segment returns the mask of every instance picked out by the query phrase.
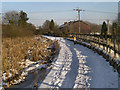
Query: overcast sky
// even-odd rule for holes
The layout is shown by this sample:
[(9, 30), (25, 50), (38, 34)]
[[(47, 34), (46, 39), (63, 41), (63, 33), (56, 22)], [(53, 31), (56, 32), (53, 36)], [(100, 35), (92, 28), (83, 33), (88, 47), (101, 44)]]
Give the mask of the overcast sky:
[(71, 21), (79, 19), (78, 18), (78, 13), (72, 9), (78, 8), (85, 10), (84, 12), (81, 12), (81, 19), (85, 21), (89, 21), (94, 23), (101, 24), (104, 20), (109, 19), (110, 19), (111, 22), (115, 19), (117, 18), (118, 8), (118, 2), (3, 2), (2, 5), (2, 12), (4, 13), (8, 11), (15, 10), (19, 12), (21, 10), (25, 11), (28, 14), (29, 20), (28, 22), (30, 22), (35, 25), (39, 26), (43, 24), (46, 21), (44, 20), (49, 20), (54, 19), (55, 22), (60, 25), (67, 21)]

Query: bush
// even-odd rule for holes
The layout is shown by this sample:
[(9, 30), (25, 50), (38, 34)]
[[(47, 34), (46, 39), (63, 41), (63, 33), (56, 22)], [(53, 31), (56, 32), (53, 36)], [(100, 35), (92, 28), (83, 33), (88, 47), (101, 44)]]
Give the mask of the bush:
[(6, 37), (12, 37), (10, 38), (19, 37), (32, 36), (33, 36), (35, 31), (35, 27), (31, 26), (33, 25), (29, 26), (29, 25), (23, 27), (23, 26), (9, 25), (2, 25), (2, 34), (3, 38)]

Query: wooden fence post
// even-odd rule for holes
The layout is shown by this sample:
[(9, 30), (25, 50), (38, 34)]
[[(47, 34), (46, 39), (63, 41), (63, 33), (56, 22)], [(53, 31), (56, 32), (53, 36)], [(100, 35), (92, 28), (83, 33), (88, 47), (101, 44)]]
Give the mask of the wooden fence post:
[(106, 37), (106, 52), (108, 52), (108, 34)]
[(116, 58), (116, 39), (115, 37), (114, 44), (114, 58)]
[(119, 39), (117, 37), (117, 49), (119, 55)]
[(118, 36), (118, 52), (120, 55), (120, 40)]
[(114, 44), (114, 58), (116, 58), (116, 40), (117, 36), (116, 38), (117, 32), (116, 34), (117, 30), (117, 24), (115, 23), (113, 23), (113, 32)]
[(105, 45), (104, 47), (105, 39), (103, 36), (103, 50), (105, 50)]
[(109, 45), (109, 36), (108, 34), (107, 45), (108, 45), (107, 52), (110, 52), (108, 51)]
[(98, 37), (99, 49), (100, 47), (100, 36), (98, 36)]
[(118, 39), (118, 51), (120, 55), (120, 41)]
[(109, 53), (111, 53), (111, 34), (109, 37)]

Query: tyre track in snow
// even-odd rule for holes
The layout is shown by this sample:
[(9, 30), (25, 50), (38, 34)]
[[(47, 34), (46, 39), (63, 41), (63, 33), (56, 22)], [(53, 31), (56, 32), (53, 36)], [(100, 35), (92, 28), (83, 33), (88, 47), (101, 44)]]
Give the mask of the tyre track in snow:
[[(99, 55), (95, 53), (91, 50), (82, 46), (77, 44), (75, 45), (74, 46), (73, 42), (66, 40), (62, 38), (56, 38), (57, 39), (59, 40), (60, 45), (61, 49), (60, 50), (59, 55), (56, 61), (52, 63), (52, 67), (53, 67), (49, 74), (46, 77), (40, 85), (39, 88), (117, 88), (118, 86), (118, 76), (117, 72), (114, 72), (112, 67), (106, 62), (104, 58), (103, 58)], [(47, 37), (54, 40), (55, 38), (53, 37)]]
[(45, 87), (50, 88), (54, 88), (59, 87), (57, 88), (61, 87), (63, 80), (64, 82), (65, 76), (71, 68), (70, 67), (72, 60), (72, 53), (68, 47), (64, 44), (65, 42), (64, 41), (66, 40), (62, 40), (62, 42), (60, 42), (60, 46), (61, 48), (60, 53), (56, 61), (52, 63), (52, 66), (53, 68), (47, 76), (41, 85), (40, 88), (44, 88)]

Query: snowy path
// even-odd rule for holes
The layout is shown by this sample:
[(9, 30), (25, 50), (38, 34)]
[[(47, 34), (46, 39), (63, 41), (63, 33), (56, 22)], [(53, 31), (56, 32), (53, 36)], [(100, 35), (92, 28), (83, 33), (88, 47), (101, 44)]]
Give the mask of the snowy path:
[(66, 40), (62, 38), (47, 37), (54, 40), (55, 39), (59, 40), (61, 50), (60, 48), (60, 50), (59, 55), (56, 61), (51, 64), (53, 64), (52, 67), (53, 67), (51, 71), (50, 71), (46, 77), (40, 85), (39, 88), (118, 88), (118, 76), (117, 72), (114, 72), (113, 67), (109, 65), (109, 63), (105, 61), (105, 59), (101, 56), (95, 53), (91, 50), (78, 44), (74, 45), (73, 42)]

